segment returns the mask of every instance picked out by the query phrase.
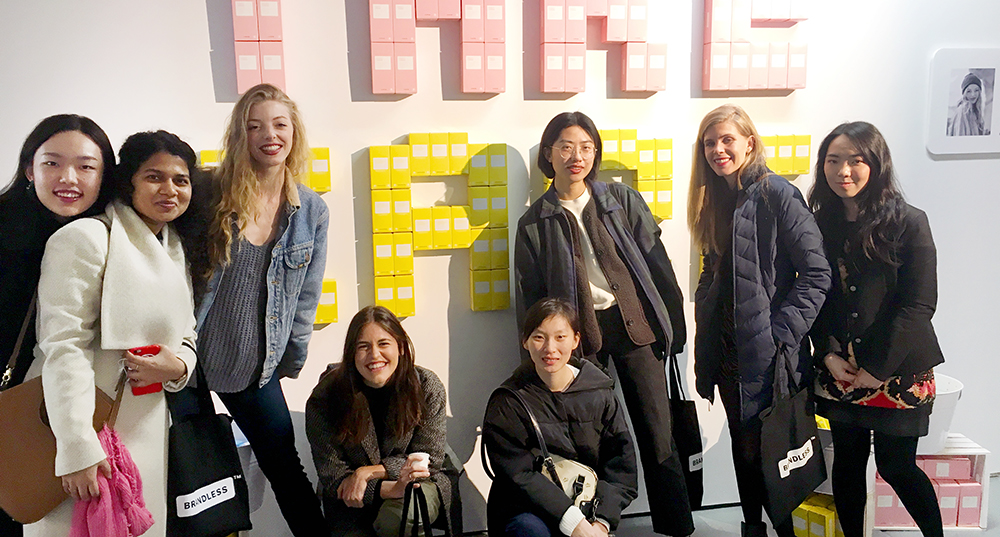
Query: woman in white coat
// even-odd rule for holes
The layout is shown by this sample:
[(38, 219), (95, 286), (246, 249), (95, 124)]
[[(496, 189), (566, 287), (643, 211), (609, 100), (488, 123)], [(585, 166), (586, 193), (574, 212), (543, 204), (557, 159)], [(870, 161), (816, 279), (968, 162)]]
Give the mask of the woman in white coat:
[[(194, 150), (174, 135), (160, 131), (135, 134), (126, 140), (119, 152), (121, 164), (112, 181), (115, 198), (102, 216), (77, 220), (56, 231), (46, 245), (38, 291), (38, 343), (29, 377), (42, 375), (46, 406), (57, 447), (55, 470), (70, 497), (39, 522), (25, 527), (25, 535), (62, 536), (69, 534), (74, 502), (99, 498), (98, 472), (108, 478), (111, 466), (92, 425), (95, 386), (113, 397), (123, 366), (132, 389), (126, 387), (114, 428), (139, 469), (146, 506), (155, 522), (145, 536), (165, 535), (167, 434), (169, 419), (163, 389), (137, 396), (132, 391), (160, 383), (168, 392), (183, 389), (195, 364), (195, 335), (191, 281), (185, 256), (186, 240), (171, 223), (187, 211), (192, 195), (191, 175), (197, 172)], [(159, 352), (151, 356), (137, 356), (126, 349), (158, 344)]]

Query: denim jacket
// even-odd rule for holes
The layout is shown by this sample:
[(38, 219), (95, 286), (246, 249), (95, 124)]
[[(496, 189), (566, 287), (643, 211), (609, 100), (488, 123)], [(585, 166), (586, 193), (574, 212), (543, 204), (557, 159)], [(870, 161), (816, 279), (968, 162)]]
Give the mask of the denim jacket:
[[(267, 296), (264, 331), (266, 356), (259, 384), (262, 388), (276, 372), (281, 377), (296, 378), (306, 361), (308, 343), (312, 333), (316, 309), (320, 298), (326, 258), (329, 211), (325, 202), (316, 194), (303, 185), (297, 184), (297, 196), (290, 192), (284, 210), (277, 237), (271, 252), (271, 260), (267, 273)], [(217, 267), (208, 285), (206, 293), (197, 311), (197, 326), (200, 330), (213, 303), (226, 267)]]

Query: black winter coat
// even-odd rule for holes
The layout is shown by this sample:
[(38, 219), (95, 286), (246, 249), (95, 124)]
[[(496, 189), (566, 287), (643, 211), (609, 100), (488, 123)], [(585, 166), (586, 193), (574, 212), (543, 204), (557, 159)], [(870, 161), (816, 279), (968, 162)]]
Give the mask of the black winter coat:
[[(771, 405), (774, 363), (779, 352), (789, 359), (797, 372), (797, 382), (810, 375), (811, 363), (809, 350), (800, 346), (820, 310), (831, 283), (831, 270), (824, 254), (822, 238), (817, 225), (799, 190), (783, 178), (765, 169), (767, 175), (755, 181), (759, 175), (742, 179), (747, 200), (734, 211), (732, 244), (735, 285), (735, 333), (741, 390), (741, 419), (746, 422)], [(712, 401), (723, 357), (719, 349), (720, 333), (709, 328), (719, 301), (720, 282), (716, 281), (714, 270), (718, 260), (717, 256), (707, 255), (695, 296), (696, 308), (695, 367), (697, 392), (704, 398)]]
[[(587, 360), (573, 360), (573, 365), (581, 367), (579, 374), (563, 392), (551, 392), (537, 375), (532, 362), (523, 363), (503, 385), (517, 391), (531, 408), (542, 430), (548, 450), (552, 453), (591, 466), (598, 474), (596, 497), (601, 498), (596, 517), (609, 521), (613, 530), (619, 523), (621, 511), (637, 497), (637, 469), (634, 449), (624, 414), (614, 394), (612, 380)], [(498, 392), (490, 399), (484, 422), (483, 441), (496, 476), (490, 490), (487, 508), (489, 536), (504, 536), (504, 527), (513, 516), (526, 512), (534, 513), (551, 526), (556, 526), (572, 503), (562, 490), (535, 469), (535, 456), (531, 450), (539, 447), (524, 408), (509, 394)]]

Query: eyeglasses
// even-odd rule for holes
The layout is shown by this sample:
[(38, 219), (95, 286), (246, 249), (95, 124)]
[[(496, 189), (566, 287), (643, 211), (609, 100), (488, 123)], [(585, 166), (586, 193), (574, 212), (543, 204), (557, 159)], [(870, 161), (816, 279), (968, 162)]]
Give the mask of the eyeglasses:
[(553, 150), (556, 151), (565, 159), (571, 158), (578, 151), (581, 157), (586, 160), (594, 158), (596, 151), (595, 145), (589, 144), (585, 144), (575, 145), (570, 143), (566, 143), (561, 145), (552, 147)]

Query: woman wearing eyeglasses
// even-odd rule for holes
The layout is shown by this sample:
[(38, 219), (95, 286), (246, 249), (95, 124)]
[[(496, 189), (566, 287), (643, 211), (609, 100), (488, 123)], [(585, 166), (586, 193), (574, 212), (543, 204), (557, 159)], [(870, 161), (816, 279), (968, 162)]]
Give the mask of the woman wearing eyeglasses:
[(575, 307), (580, 317), (582, 354), (606, 369), (612, 359), (632, 421), (644, 471), (654, 532), (683, 537), (695, 531), (682, 469), (671, 435), (671, 423), (663, 357), (681, 352), (686, 338), (681, 292), (660, 236), (660, 230), (640, 193), (620, 183), (607, 184), (596, 180), (601, 158), (601, 138), (592, 120), (581, 112), (561, 113), (551, 120), (542, 134), (537, 164), (553, 184), (519, 219), (515, 245), (515, 285), (519, 326), (523, 324), (526, 310), (544, 297), (563, 298)]

